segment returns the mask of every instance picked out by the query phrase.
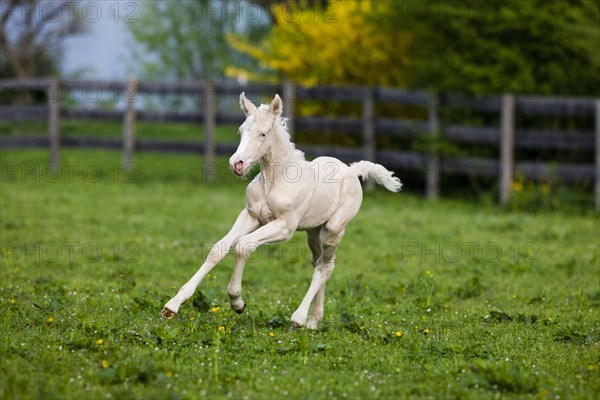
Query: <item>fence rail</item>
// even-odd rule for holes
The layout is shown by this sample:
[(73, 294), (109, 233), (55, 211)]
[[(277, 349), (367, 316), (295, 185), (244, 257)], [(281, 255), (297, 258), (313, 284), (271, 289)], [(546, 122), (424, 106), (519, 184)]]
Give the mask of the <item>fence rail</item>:
[[(2, 121), (48, 119), (48, 137), (1, 137), (1, 148), (48, 147), (50, 151), (50, 163), (58, 163), (60, 146), (123, 148), (123, 166), (132, 163), (135, 150), (189, 152), (203, 154), (209, 163), (218, 154), (231, 154), (235, 146), (215, 141), (215, 125), (220, 124), (240, 124), (244, 117), (218, 112), (217, 96), (238, 96), (241, 91), (252, 97), (272, 97), (276, 93), (284, 94), (286, 116), (291, 117), (289, 129), (292, 134), (297, 131), (324, 131), (355, 136), (362, 139), (362, 146), (350, 148), (335, 146), (301, 145), (309, 156), (332, 155), (347, 161), (367, 159), (381, 163), (391, 168), (423, 171), (426, 177), (426, 195), (432, 198), (439, 197), (441, 173), (499, 178), (500, 203), (509, 200), (515, 172), (532, 179), (560, 178), (568, 181), (595, 180), (596, 209), (600, 211), (600, 99), (563, 97), (499, 95), (495, 96), (473, 96), (418, 90), (343, 86), (320, 86), (307, 88), (291, 83), (251, 83), (243, 85), (233, 82), (207, 82), (81, 81), (61, 81), (50, 79), (0, 80), (0, 93), (15, 91), (42, 91), (47, 93), (48, 106), (2, 105)], [(204, 125), (204, 142), (186, 142), (167, 140), (141, 140), (135, 138), (135, 121), (191, 122)], [(123, 121), (123, 140), (82, 137), (60, 137), (60, 119), (95, 119)], [(516, 115), (549, 116), (594, 116), (596, 132), (584, 131), (569, 132), (518, 128), (515, 123)], [(136, 110), (137, 93), (160, 95), (192, 95), (202, 100), (201, 110), (190, 112)], [(358, 117), (297, 116), (295, 108), (297, 100), (310, 100), (358, 103), (362, 105), (362, 115)], [(515, 149), (541, 149), (595, 152), (595, 164), (576, 164), (515, 160)], [(64, 96), (78, 91), (87, 92), (110, 91), (125, 104), (124, 110), (76, 109), (61, 106)], [(458, 107), (499, 114), (500, 126), (472, 126), (456, 124), (444, 125), (439, 116), (441, 107)], [(448, 158), (439, 154), (435, 139), (440, 138), (456, 144), (481, 145), (496, 145), (500, 150), (500, 159), (479, 159), (467, 157)], [(377, 149), (377, 136), (412, 137), (421, 134), (432, 136), (432, 144), (426, 153)], [(423, 108), (426, 119), (420, 120), (377, 118), (375, 109), (381, 103), (401, 104)]]

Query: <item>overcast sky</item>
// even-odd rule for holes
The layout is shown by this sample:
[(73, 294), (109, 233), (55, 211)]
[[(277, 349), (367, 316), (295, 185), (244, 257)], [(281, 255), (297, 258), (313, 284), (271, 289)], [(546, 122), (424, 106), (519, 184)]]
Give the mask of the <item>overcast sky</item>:
[(84, 23), (84, 33), (68, 36), (64, 42), (62, 63), (61, 68), (63, 75), (68, 78), (77, 73), (82, 73), (82, 78), (97, 79), (125, 79), (135, 70), (132, 59), (128, 56), (127, 46), (132, 44), (133, 40), (128, 33), (127, 24), (135, 23), (135, 19), (139, 14), (139, 3), (135, 1), (118, 2), (106, 1), (79, 1), (79, 8), (78, 12)]

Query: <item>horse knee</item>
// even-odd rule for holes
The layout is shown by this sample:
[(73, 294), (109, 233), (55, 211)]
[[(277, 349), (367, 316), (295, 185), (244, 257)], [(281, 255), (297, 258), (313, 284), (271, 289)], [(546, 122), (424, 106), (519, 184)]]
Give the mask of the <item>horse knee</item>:
[(214, 244), (211, 249), (206, 258), (207, 261), (212, 264), (216, 264), (220, 262), (224, 257), (229, 249), (226, 248), (226, 244), (222, 242), (217, 242), (219, 243)]
[(330, 247), (334, 246), (337, 247), (341, 241), (345, 233), (345, 227), (336, 226), (336, 225), (331, 226), (327, 223), (322, 239), (323, 243), (323, 247)]

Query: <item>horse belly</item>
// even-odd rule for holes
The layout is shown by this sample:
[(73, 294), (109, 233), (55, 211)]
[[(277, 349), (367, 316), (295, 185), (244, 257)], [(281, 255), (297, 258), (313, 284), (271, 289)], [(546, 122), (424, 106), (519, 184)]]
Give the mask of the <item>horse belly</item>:
[(330, 219), (333, 214), (339, 207), (339, 199), (340, 201), (339, 191), (337, 185), (319, 185), (314, 194), (310, 200), (305, 213), (302, 218), (297, 229), (310, 229), (321, 225)]

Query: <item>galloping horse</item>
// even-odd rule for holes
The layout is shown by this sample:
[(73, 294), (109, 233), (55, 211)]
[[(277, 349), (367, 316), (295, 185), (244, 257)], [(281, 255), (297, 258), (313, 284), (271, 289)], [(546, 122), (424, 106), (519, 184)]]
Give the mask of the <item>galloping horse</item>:
[(196, 273), (165, 306), (162, 312), (163, 318), (172, 318), (184, 301), (190, 298), (199, 284), (212, 269), (234, 247), (236, 256), (232, 277), (227, 289), (231, 306), (237, 313), (242, 313), (246, 306), (241, 296), (243, 271), (246, 261), (254, 250), (261, 245), (290, 239), (296, 230), (306, 231), (314, 269), (312, 280), (309, 289), (299, 307), (292, 315), (291, 322), (294, 327), (316, 328), (323, 317), (325, 285), (334, 270), (335, 253), (344, 235), (346, 226), (357, 214), (362, 202), (362, 188), (358, 177), (371, 178), (392, 192), (400, 191), (402, 185), (397, 177), (380, 165), (365, 161), (360, 161), (349, 166), (334, 158), (321, 157), (309, 162), (304, 159), (304, 154), (295, 148), (285, 127), (285, 121), (282, 117), (282, 100), (277, 94), (270, 104), (257, 107), (241, 93), (240, 105), (247, 118), (239, 128), (240, 144), (229, 161), (232, 171), (239, 176), (245, 176), (253, 165), (260, 163), (260, 172), (246, 188), (246, 205), (230, 230), (212, 249), (201, 267)]

